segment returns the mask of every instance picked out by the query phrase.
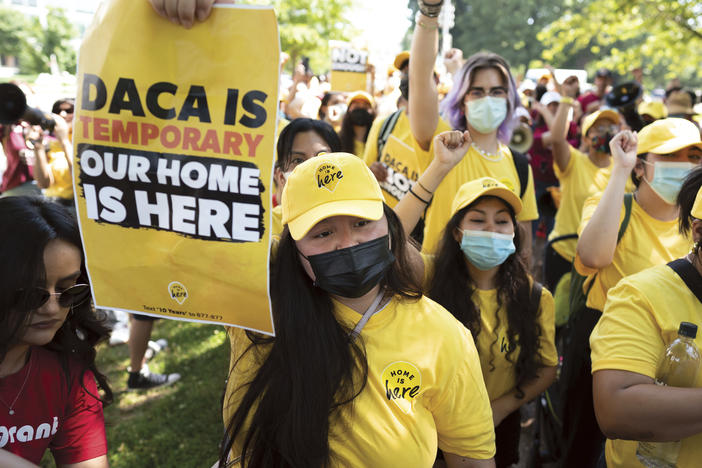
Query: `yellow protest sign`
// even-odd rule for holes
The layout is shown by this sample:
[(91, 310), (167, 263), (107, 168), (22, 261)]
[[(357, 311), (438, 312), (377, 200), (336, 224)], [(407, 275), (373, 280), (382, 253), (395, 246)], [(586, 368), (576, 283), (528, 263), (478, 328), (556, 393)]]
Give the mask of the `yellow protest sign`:
[(366, 68), (368, 57), (368, 52), (354, 48), (349, 43), (341, 41), (331, 40), (329, 44), (331, 51), (331, 72), (330, 81), (331, 89), (335, 91), (346, 92), (350, 92), (367, 89), (367, 79)]
[(234, 325), (271, 334), (273, 329), (268, 296), (268, 254), (270, 245), (272, 166), (276, 126), (279, 61), (279, 38), (273, 8), (229, 5), (215, 8), (209, 19), (187, 30), (158, 16), (147, 1), (110, 0), (99, 9), (81, 47), (74, 135), (75, 155), (74, 182), (87, 265), (96, 306), (185, 320)]

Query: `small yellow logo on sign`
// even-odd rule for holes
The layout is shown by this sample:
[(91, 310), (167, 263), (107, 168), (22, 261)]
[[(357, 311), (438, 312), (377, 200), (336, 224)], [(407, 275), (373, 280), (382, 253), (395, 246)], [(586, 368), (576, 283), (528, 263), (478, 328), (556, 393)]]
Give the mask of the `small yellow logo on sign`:
[(334, 164), (324, 163), (317, 168), (316, 175), (316, 179), (318, 188), (326, 188), (330, 193), (334, 191), (339, 182), (343, 177), (343, 172), (336, 166)]
[(171, 298), (177, 302), (182, 305), (188, 297), (188, 293), (187, 290), (183, 284), (177, 281), (173, 281), (168, 286), (168, 290)]
[(409, 413), (412, 408), (414, 402), (421, 390), (421, 374), (415, 365), (408, 362), (398, 361), (390, 364), (383, 370), (381, 377), (383, 386), (386, 392), (386, 398), (394, 403), (405, 413)]

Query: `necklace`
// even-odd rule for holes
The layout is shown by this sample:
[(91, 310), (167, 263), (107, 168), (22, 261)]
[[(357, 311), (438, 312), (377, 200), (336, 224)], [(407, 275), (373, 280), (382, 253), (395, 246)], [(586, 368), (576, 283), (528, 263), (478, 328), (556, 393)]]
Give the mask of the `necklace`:
[(504, 157), (504, 153), (499, 150), (499, 145), (497, 153), (490, 153), (482, 149), (475, 144), (475, 142), (472, 142), (471, 145), (483, 158), (487, 160), (492, 162), (496, 162), (501, 161)]
[(7, 404), (4, 400), (0, 399), (0, 400), (9, 410), (8, 414), (12, 416), (16, 413), (13, 408), (20, 395), (21, 395), (28, 380), (28, 378), (31, 372), (32, 360), (30, 358), (26, 375), (23, 383), (18, 393), (10, 405)]

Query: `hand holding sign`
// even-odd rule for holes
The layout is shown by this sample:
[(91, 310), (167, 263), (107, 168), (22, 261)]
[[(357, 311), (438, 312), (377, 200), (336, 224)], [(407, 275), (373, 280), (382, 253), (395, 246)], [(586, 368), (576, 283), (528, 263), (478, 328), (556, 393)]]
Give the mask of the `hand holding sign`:
[(220, 4), (234, 4), (235, 0), (148, 0), (156, 12), (163, 17), (186, 28), (190, 28), (196, 19), (199, 21), (203, 21), (208, 18), (211, 12), (213, 4), (217, 3)]

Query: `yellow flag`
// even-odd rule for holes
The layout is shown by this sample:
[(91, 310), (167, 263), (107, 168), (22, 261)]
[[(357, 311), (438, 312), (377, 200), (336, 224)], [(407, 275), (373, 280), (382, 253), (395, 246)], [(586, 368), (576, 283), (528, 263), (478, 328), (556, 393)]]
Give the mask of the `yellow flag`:
[(111, 0), (102, 5), (81, 46), (78, 73), (78, 92), (74, 134), (75, 156), (74, 182), (87, 265), (96, 306), (186, 320), (234, 325), (270, 334), (274, 332), (268, 297), (268, 255), (270, 245), (272, 166), (276, 126), (279, 61), (279, 37), (273, 8), (229, 5), (214, 8), (211, 17), (187, 30), (156, 15), (147, 1)]

